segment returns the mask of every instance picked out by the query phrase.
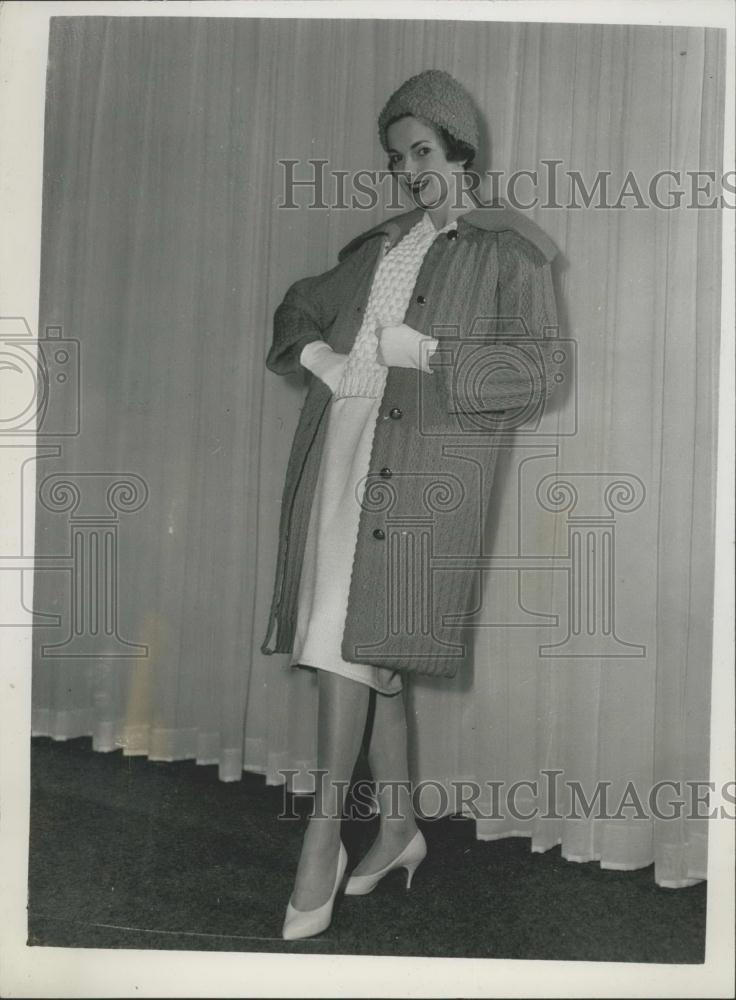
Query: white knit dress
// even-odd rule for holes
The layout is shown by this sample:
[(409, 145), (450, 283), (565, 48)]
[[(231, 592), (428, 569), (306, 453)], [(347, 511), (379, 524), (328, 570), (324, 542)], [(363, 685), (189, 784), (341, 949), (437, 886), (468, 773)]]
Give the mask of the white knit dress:
[(374, 431), (389, 369), (376, 360), (379, 328), (403, 323), (423, 258), (436, 237), (456, 226), (456, 220), (437, 231), (428, 213), (424, 213), (420, 221), (381, 259), (376, 271), (362, 323), (330, 405), (327, 428), (310, 517), (298, 594), (297, 619), (290, 666), (306, 666), (334, 672), (366, 684), (387, 695), (402, 691), (401, 673), (384, 667), (348, 662), (340, 656), (362, 499), (369, 470)]

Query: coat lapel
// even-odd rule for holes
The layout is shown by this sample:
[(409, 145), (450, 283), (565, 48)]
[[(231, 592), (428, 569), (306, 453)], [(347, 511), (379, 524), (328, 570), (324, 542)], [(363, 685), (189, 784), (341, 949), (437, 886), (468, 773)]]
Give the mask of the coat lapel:
[(554, 259), (558, 252), (557, 248), (553, 241), (533, 220), (523, 213), (500, 201), (482, 205), (465, 213), (459, 217), (458, 226), (464, 223), (470, 224), (487, 231), (499, 232), (513, 230), (533, 244), (543, 255), (548, 262)]
[[(558, 252), (557, 247), (552, 240), (530, 217), (500, 201), (487, 204), (482, 204), (458, 217), (458, 227), (467, 224), (486, 231), (497, 232), (513, 230), (533, 244), (543, 255), (548, 262), (554, 259)], [(418, 207), (410, 211), (384, 221), (355, 237), (339, 251), (337, 260), (341, 261), (366, 240), (379, 235), (388, 236), (392, 247), (421, 219), (424, 209)]]
[(341, 249), (337, 255), (340, 262), (366, 240), (378, 235), (387, 235), (391, 242), (391, 246), (395, 246), (404, 235), (420, 220), (424, 210), (419, 207), (408, 212), (383, 221), (372, 228), (358, 235)]

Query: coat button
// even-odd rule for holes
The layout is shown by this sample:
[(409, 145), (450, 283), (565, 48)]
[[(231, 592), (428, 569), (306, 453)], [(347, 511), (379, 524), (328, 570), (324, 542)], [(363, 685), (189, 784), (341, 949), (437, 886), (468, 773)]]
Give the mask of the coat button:
[(418, 303), (422, 305), (426, 303), (426, 297), (422, 295), (418, 295), (416, 300), (417, 302)]
[(391, 478), (392, 474), (392, 469), (385, 467), (380, 470), (380, 475), (385, 478)]
[(402, 411), (399, 407), (394, 407), (389, 411), (389, 415), (391, 419), (400, 419), (402, 416)]
[(373, 530), (373, 537), (379, 540), (385, 539), (385, 533), (382, 529), (378, 528)]
[(448, 231), (447, 235), (447, 239), (450, 240), (454, 240), (458, 238), (458, 233), (456, 229), (453, 229)]

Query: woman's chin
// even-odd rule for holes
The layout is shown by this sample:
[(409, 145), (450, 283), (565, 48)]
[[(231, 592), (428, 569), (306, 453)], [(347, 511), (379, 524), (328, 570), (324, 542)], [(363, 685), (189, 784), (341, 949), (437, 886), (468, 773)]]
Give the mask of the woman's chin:
[(438, 192), (430, 187), (426, 187), (416, 191), (410, 191), (410, 195), (417, 206), (427, 210), (433, 210), (439, 208), (443, 203), (444, 197), (442, 192)]
[(437, 207), (437, 201), (429, 196), (427, 192), (423, 191), (418, 192), (411, 192), (410, 197), (416, 206), (426, 210)]
[(428, 197), (419, 195), (415, 200), (418, 206), (427, 211), (439, 209), (443, 202), (442, 198), (432, 199)]

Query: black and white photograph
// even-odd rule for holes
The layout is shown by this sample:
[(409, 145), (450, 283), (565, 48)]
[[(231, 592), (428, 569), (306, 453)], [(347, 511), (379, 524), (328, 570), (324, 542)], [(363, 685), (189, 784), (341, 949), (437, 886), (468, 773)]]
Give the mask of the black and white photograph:
[(734, 7), (728, 3), (251, 2), (5, 3), (0, 8), (0, 121), (3, 133), (0, 364), (2, 743), (0, 750), (0, 849), (4, 906), (0, 996), (732, 996), (734, 987), (733, 540)]

